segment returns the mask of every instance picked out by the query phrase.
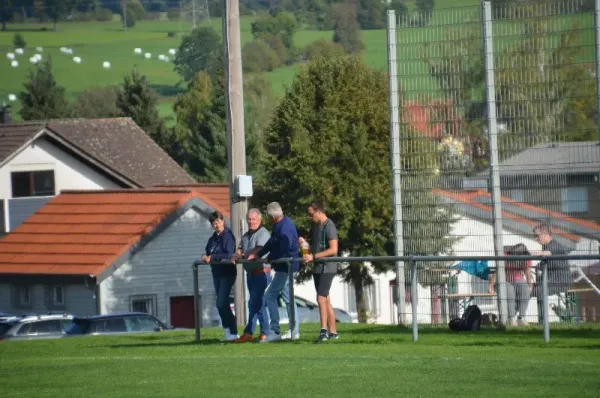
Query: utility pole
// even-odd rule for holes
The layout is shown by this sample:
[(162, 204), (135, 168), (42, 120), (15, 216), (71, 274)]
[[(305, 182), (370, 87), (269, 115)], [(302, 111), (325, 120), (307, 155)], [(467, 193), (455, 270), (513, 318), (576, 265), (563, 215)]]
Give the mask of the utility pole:
[[(239, 0), (224, 0), (223, 27), (223, 37), (225, 60), (225, 66), (227, 133), (228, 141), (227, 151), (230, 176), (230, 202), (231, 228), (236, 239), (238, 244), (244, 231), (244, 224), (247, 207), (246, 201), (238, 199), (234, 189), (234, 183), (237, 175), (246, 175), (244, 116), (243, 91), (239, 10)], [(244, 273), (242, 265), (238, 263), (237, 270), (237, 277), (235, 285), (235, 310), (238, 323), (245, 323), (246, 315), (244, 280)]]
[(196, 27), (196, 0), (192, 0), (192, 9), (193, 25), (193, 29), (197, 28)]
[(123, 21), (125, 33), (127, 33), (127, 0), (122, 0), (123, 17)]

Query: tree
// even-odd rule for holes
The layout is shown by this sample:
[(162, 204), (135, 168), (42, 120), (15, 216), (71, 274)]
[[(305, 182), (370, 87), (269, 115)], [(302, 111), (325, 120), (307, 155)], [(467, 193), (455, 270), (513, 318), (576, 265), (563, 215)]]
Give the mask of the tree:
[(116, 105), (118, 109), (123, 116), (130, 117), (160, 146), (169, 154), (173, 153), (173, 138), (170, 131), (166, 127), (164, 121), (159, 115), (157, 107), (158, 99), (158, 95), (148, 84), (146, 76), (141, 75), (135, 68), (130, 75), (125, 76), (122, 87), (118, 90), (116, 101)]
[(333, 10), (334, 26), (333, 43), (339, 43), (349, 54), (359, 53), (364, 47), (364, 45), (360, 38), (359, 28), (356, 16), (356, 6), (351, 4), (335, 4)]
[[(265, 166), (269, 170), (258, 183), (254, 200), (260, 204), (275, 200), (281, 203), (287, 215), (295, 219), (302, 234), (306, 235), (309, 229), (309, 222), (305, 215), (307, 204), (316, 197), (328, 203), (328, 215), (338, 226), (341, 250), (356, 255), (379, 255), (392, 253), (392, 242), (390, 172), (388, 138), (389, 121), (387, 112), (387, 80), (385, 74), (365, 66), (359, 58), (345, 56), (329, 59), (324, 57), (315, 59), (299, 72), (277, 108), (265, 137)], [(359, 314), (365, 315), (364, 287), (373, 282), (369, 270), (362, 263), (352, 263), (343, 270), (344, 279), (354, 285)], [(377, 262), (374, 267), (379, 271), (388, 270), (389, 266)]]
[(25, 48), (27, 44), (22, 34), (16, 32), (13, 38), (13, 44), (15, 49), (18, 48)]
[(124, 26), (130, 28), (135, 27), (136, 21), (146, 19), (146, 12), (142, 3), (138, 0), (126, 0), (123, 2), (123, 6), (120, 11), (121, 19)]
[(0, 0), (0, 22), (2, 25), (2, 31), (6, 31), (6, 23), (12, 20), (14, 11), (13, 8), (13, 4), (12, 0)]
[(56, 31), (58, 21), (65, 18), (69, 13), (73, 10), (74, 4), (73, 0), (44, 0), (44, 13), (53, 23), (53, 29)]
[(389, 9), (394, 10), (396, 15), (397, 20), (401, 23), (406, 21), (407, 17), (409, 11), (407, 6), (403, 0), (393, 0), (389, 5)]
[(190, 83), (196, 76), (200, 72), (207, 72), (214, 81), (222, 67), (223, 53), (223, 49), (221, 37), (211, 26), (194, 29), (189, 35), (184, 37), (177, 53), (174, 59), (175, 70), (186, 82)]
[(121, 112), (117, 105), (117, 98), (119, 91), (119, 87), (113, 86), (106, 86), (104, 87), (92, 87), (85, 90), (80, 94), (77, 97), (71, 106), (72, 112), (72, 117), (81, 118), (108, 118), (121, 116)]
[(34, 70), (29, 69), (27, 80), (24, 85), (25, 91), (21, 92), (19, 96), (21, 100), (21, 109), (19, 112), (23, 120), (34, 120), (57, 119), (68, 116), (68, 104), (65, 95), (65, 89), (57, 83), (53, 75), (51, 61), (49, 58), (47, 61), (37, 64)]
[(423, 26), (429, 24), (430, 19), (433, 14), (433, 10), (435, 6), (435, 0), (416, 0), (415, 4), (419, 15), (421, 25)]
[(379, 0), (358, 0), (357, 17), (359, 25), (361, 29), (378, 29), (385, 28), (385, 20), (383, 19), (384, 11), (384, 4)]
[(252, 23), (251, 26), (252, 33), (255, 38), (260, 38), (262, 34), (266, 33), (280, 36), (286, 48), (291, 49), (294, 45), (294, 36), (298, 28), (298, 24), (293, 14), (286, 12), (280, 12), (273, 16), (271, 15), (261, 17)]
[(257, 73), (264, 71), (271, 71), (280, 66), (281, 61), (277, 54), (267, 43), (260, 39), (256, 39), (246, 43), (242, 49), (242, 63), (244, 72)]

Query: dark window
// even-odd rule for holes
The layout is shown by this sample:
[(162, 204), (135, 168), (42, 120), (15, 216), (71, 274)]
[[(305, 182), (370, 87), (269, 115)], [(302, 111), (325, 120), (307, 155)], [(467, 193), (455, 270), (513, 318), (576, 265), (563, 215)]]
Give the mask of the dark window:
[(13, 198), (38, 196), (51, 196), (55, 195), (55, 189), (54, 170), (47, 170), (45, 171), (38, 171), (16, 172), (11, 172), (12, 196)]
[(135, 296), (130, 296), (130, 312), (141, 312), (156, 315), (156, 295), (137, 295)]
[(156, 331), (164, 327), (154, 318), (150, 316), (138, 316), (136, 317), (129, 317), (125, 319), (129, 332), (147, 332)]
[(91, 333), (100, 333), (121, 332), (125, 332), (127, 331), (124, 320), (121, 318), (109, 318), (107, 319), (99, 320), (95, 321), (91, 328)]
[(13, 291), (14, 299), (13, 297), (14, 306), (18, 308), (31, 308), (32, 304), (32, 294), (31, 287), (26, 285), (18, 285), (14, 287)]
[(45, 321), (31, 322), (31, 323), (24, 325), (18, 330), (18, 335), (44, 334), (63, 333), (63, 328), (60, 320), (47, 320)]
[(5, 222), (5, 216), (4, 212), (5, 212), (4, 208), (5, 204), (5, 200), (0, 200), (0, 237), (5, 234), (6, 227)]

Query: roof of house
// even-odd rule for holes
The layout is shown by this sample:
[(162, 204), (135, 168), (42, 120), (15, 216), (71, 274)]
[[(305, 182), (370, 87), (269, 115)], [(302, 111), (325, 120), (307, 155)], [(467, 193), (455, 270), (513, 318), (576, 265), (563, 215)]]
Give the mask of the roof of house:
[(179, 189), (188, 189), (210, 198), (225, 216), (228, 218), (230, 217), (230, 188), (229, 184), (217, 183), (209, 183), (205, 184), (198, 184), (176, 185), (158, 185), (154, 188)]
[[(590, 142), (568, 142), (540, 144), (527, 149), (501, 162), (499, 169), (501, 175), (527, 175), (572, 174), (600, 173), (600, 144), (597, 140)], [(485, 178), (489, 175), (489, 171), (483, 171), (477, 175)]]
[[(582, 236), (589, 237), (595, 239), (600, 239), (600, 225), (593, 222), (571, 217), (564, 214), (551, 211), (535, 206), (515, 201), (506, 197), (501, 197), (502, 213), (502, 222), (504, 227), (522, 234), (531, 235), (533, 228), (541, 222), (550, 223), (553, 227), (553, 235), (559, 242), (568, 247), (574, 247), (580, 240)], [(489, 223), (493, 222), (491, 194), (483, 190), (459, 191), (450, 191), (437, 189), (433, 191), (446, 203), (457, 205), (457, 209), (464, 214)]]
[(104, 119), (70, 119), (0, 125), (0, 166), (37, 138), (47, 136), (56, 141), (123, 182), (125, 186), (136, 187), (151, 187), (158, 184), (192, 184), (196, 182), (130, 118), (108, 118)]
[(195, 207), (207, 213), (215, 210), (224, 211), (211, 197), (186, 189), (129, 189), (123, 190), (88, 191), (66, 191), (55, 197), (11, 233), (0, 239), (0, 274), (85, 275), (97, 276), (123, 263), (168, 225), (191, 207)]

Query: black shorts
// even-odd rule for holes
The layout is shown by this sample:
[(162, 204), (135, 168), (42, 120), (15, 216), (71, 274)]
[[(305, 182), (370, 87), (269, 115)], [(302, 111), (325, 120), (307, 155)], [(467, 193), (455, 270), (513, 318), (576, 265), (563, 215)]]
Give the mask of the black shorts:
[(328, 297), (336, 273), (324, 273), (322, 274), (313, 274), (313, 278), (316, 291), (318, 296)]

